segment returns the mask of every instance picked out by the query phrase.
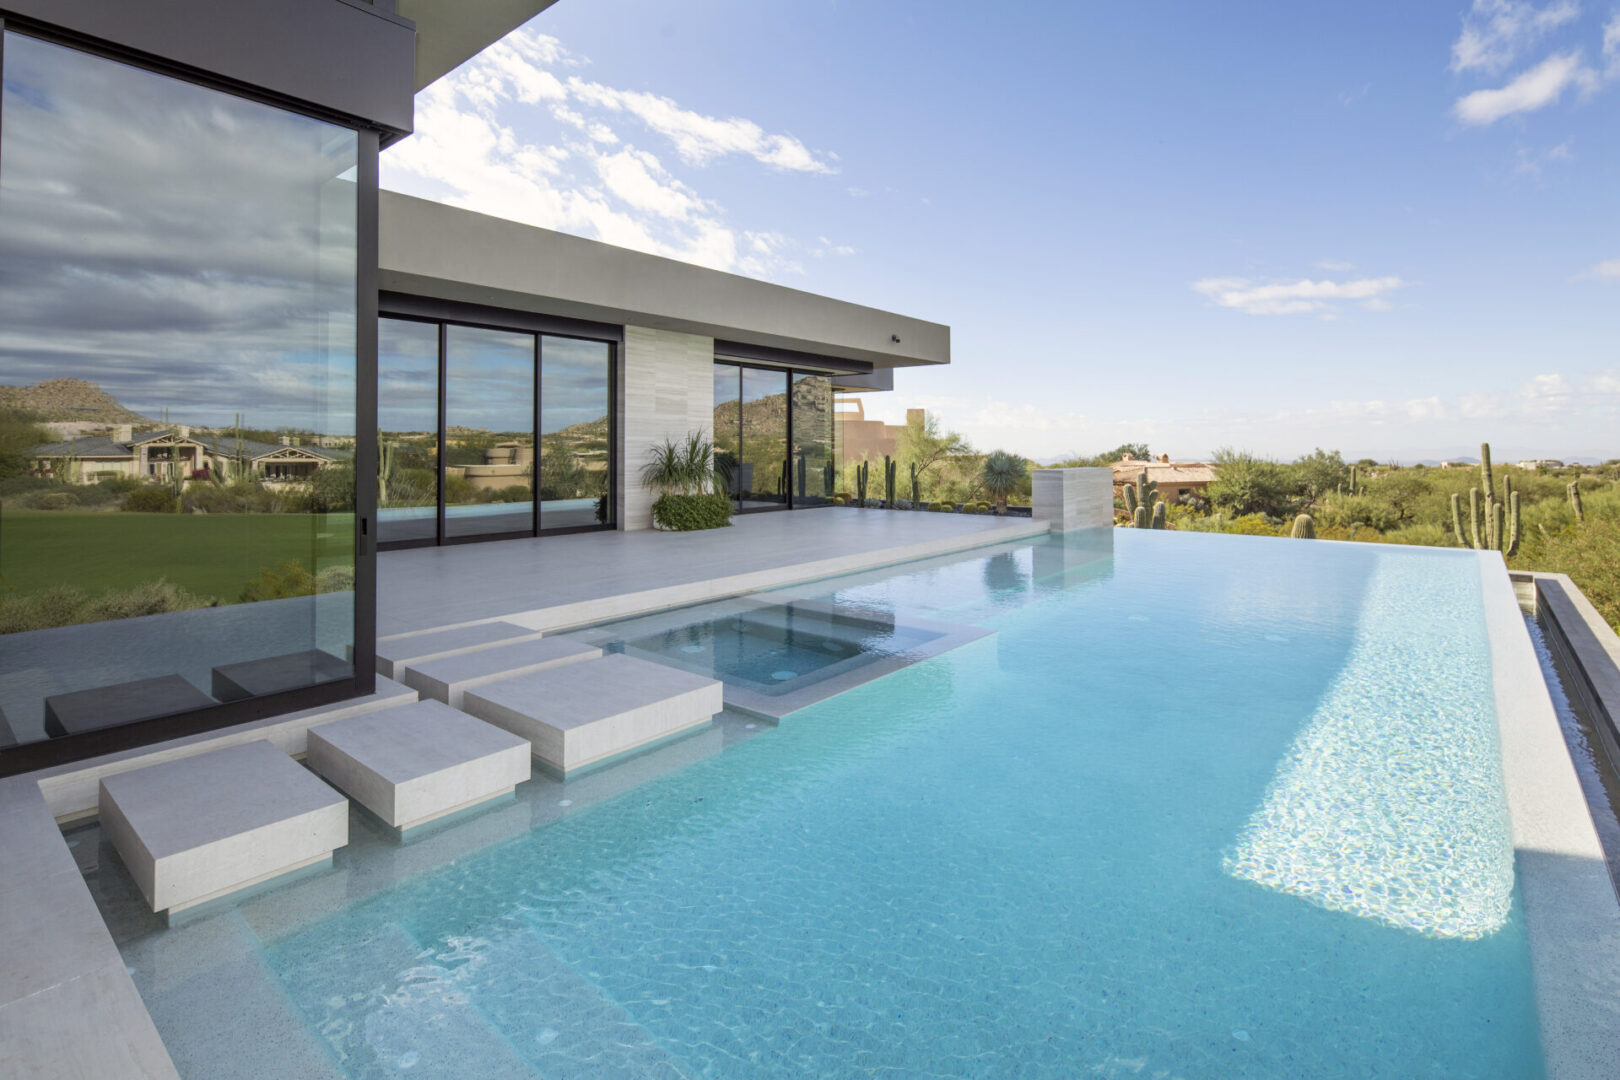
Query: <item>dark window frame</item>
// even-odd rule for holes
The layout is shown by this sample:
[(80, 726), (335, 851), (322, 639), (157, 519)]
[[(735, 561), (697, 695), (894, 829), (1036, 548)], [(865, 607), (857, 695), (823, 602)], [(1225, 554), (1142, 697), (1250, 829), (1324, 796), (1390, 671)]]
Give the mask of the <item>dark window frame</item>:
[[(821, 509), (831, 505), (831, 501), (798, 504), (794, 491), (791, 452), (794, 442), (794, 420), (792, 402), (793, 380), (799, 376), (831, 378), (829, 371), (751, 362), (716, 352), (712, 362), (714, 367), (730, 367), (738, 370), (738, 410), (737, 425), (739, 466), (743, 456), (742, 421), (742, 370), (756, 370), (782, 374), (786, 379), (787, 392), (786, 423), (786, 442), (790, 456), (785, 462), (788, 472), (785, 498), (781, 504), (743, 508), (739, 497), (732, 496), (734, 515)], [(830, 456), (836, 461), (836, 432), (829, 447)]]
[[(380, 551), (504, 541), (617, 530), (616, 510), (618, 493), (618, 377), (624, 337), (622, 326), (484, 306), (384, 290), (379, 294), (378, 317), (438, 326), (438, 454), (437, 523), (435, 537), (381, 542)], [(471, 328), (531, 334), (534, 341), (533, 424), (535, 443), (535, 496), (530, 530), (460, 536), (446, 535), (445, 470), (446, 411), (448, 387), (447, 350), (448, 327), (452, 324)], [(608, 345), (608, 438), (610, 458), (607, 470), (608, 522), (588, 525), (543, 528), (538, 483), (541, 452), (540, 425), (542, 411), (543, 339), (549, 336)]]
[(355, 611), (353, 629), (354, 675), (309, 686), (88, 732), (43, 739), (0, 749), (0, 778), (51, 768), (358, 698), (375, 692), (376, 602), (375, 485), (359, 484), (358, 477), (376, 471), (376, 444), (360, 438), (360, 433), (376, 426), (378, 270), (378, 180), (381, 131), (358, 120), (212, 74), (27, 19), (0, 16), (0, 82), (4, 78), (6, 34), (19, 35), (347, 129), (357, 134), (355, 369), (356, 480), (354, 526)]

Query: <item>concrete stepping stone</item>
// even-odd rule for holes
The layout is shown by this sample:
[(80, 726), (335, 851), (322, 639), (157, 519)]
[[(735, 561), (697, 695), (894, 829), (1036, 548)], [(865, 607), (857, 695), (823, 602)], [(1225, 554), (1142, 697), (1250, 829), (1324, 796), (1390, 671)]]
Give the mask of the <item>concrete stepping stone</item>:
[(217, 705), (217, 701), (177, 674), (162, 676), (51, 696), (45, 699), (45, 731), (53, 738), (107, 728)]
[(100, 781), (99, 806), (102, 827), (154, 911), (170, 914), (331, 858), (331, 853), (348, 841), (348, 803), (341, 795), (268, 742), (256, 741), (108, 776)]
[(716, 680), (617, 653), (497, 681), (463, 692), (463, 710), (529, 740), (535, 759), (564, 775), (710, 722), (723, 707), (723, 684)]
[(542, 633), (511, 623), (497, 621), (441, 630), (395, 636), (378, 640), (377, 648), (377, 669), (379, 674), (401, 682), (408, 669), (422, 662), (476, 651), (493, 645), (540, 639)]
[(435, 701), (425, 701), (351, 717), (309, 729), (307, 737), (307, 761), (311, 768), (395, 829), (402, 831), (507, 794), (530, 777), (529, 745), (522, 738)]
[(354, 671), (350, 662), (321, 650), (308, 650), (278, 656), (213, 667), (211, 686), (212, 694), (221, 701), (236, 701), (353, 677)]
[(561, 638), (543, 638), (486, 648), (478, 651), (427, 661), (411, 668), (406, 673), (404, 682), (426, 697), (460, 709), (464, 691), (498, 680), (583, 660), (599, 658), (602, 654), (601, 648)]

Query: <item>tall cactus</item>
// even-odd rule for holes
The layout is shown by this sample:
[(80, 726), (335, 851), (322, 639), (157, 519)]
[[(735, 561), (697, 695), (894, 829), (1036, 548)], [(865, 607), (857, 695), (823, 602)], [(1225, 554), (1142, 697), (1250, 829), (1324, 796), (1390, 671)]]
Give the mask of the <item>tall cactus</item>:
[(1349, 494), (1353, 496), (1358, 494), (1358, 467), (1354, 465), (1350, 466), (1349, 483)]
[(869, 462), (863, 461), (856, 469), (857, 504), (864, 507), (866, 501), (869, 471)]
[(1513, 491), (1511, 477), (1504, 477), (1504, 501), (1496, 498), (1489, 443), (1481, 443), (1481, 477), (1484, 489), (1472, 488), (1469, 495), (1468, 533), (1464, 532), (1460, 494), (1451, 494), (1452, 521), (1457, 545), (1478, 550), (1496, 550), (1509, 557), (1517, 553), (1520, 536), (1520, 495)]
[(1577, 524), (1584, 524), (1584, 510), (1580, 493), (1578, 482), (1572, 481), (1567, 486), (1567, 495)]
[(1291, 533), (1292, 538), (1311, 539), (1316, 539), (1316, 532), (1314, 520), (1310, 514), (1301, 513), (1295, 517)]
[(910, 464), (910, 480), (911, 500), (914, 508), (919, 507), (921, 502), (920, 497), (920, 485), (918, 468), (915, 462)]
[(896, 475), (897, 467), (896, 463), (891, 459), (889, 455), (885, 455), (884, 460), (885, 506), (892, 509), (895, 504)]
[(835, 493), (835, 468), (833, 463), (830, 459), (823, 465), (823, 474), (824, 496), (830, 499)]
[(802, 498), (807, 496), (808, 468), (806, 457), (800, 453), (797, 458), (796, 471), (797, 495)]
[(1125, 508), (1131, 519), (1130, 526), (1142, 529), (1165, 529), (1167, 525), (1167, 507), (1157, 492), (1157, 483), (1148, 480), (1146, 471), (1142, 470), (1134, 484), (1126, 484), (1123, 489)]

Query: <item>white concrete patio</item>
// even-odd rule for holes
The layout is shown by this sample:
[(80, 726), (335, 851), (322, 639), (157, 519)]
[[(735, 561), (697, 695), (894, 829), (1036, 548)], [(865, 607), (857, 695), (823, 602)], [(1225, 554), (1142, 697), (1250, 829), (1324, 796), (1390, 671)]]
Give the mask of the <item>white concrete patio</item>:
[(821, 507), (815, 510), (741, 515), (726, 529), (684, 533), (646, 531), (590, 533), (385, 552), (378, 559), (378, 633), (381, 638), (500, 618), (535, 630), (550, 630), (711, 599), (1041, 534), (1049, 531), (1047, 522), (1023, 518)]

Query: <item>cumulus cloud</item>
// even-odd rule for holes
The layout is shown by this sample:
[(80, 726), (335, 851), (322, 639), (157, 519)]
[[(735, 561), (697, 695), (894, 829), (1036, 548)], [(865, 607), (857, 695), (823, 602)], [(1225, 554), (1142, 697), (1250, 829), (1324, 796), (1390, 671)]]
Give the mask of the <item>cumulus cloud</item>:
[(1608, 281), (1620, 281), (1620, 258), (1602, 261), (1596, 264), (1580, 275), (1582, 277)]
[[(382, 155), (382, 186), (518, 221), (716, 268), (766, 277), (802, 272), (798, 242), (784, 237), (761, 248), (756, 239), (772, 232), (734, 227), (722, 206), (698, 193), (690, 175), (676, 176), (675, 166), (694, 169), (728, 156), (751, 159), (772, 172), (834, 173), (833, 155), (815, 152), (792, 135), (771, 132), (749, 119), (709, 117), (656, 94), (616, 89), (570, 72), (582, 63), (555, 39), (523, 28), (418, 94), (415, 133)], [(558, 131), (544, 139), (531, 137), (535, 119), (544, 114), (557, 121)]]
[(1524, 49), (1551, 31), (1578, 18), (1581, 9), (1573, 0), (1555, 0), (1543, 7), (1520, 0), (1475, 0), (1465, 19), (1462, 30), (1452, 49), (1451, 71), (1458, 72), (1477, 69), (1494, 74), (1503, 70), (1515, 60)]
[(1253, 315), (1315, 314), (1325, 318), (1335, 317), (1345, 304), (1358, 302), (1368, 310), (1386, 310), (1389, 306), (1386, 297), (1405, 284), (1398, 276), (1341, 281), (1302, 279), (1296, 282), (1263, 284), (1243, 278), (1208, 278), (1193, 283), (1192, 288), (1218, 305)]
[(1551, 56), (1502, 87), (1475, 91), (1459, 99), (1454, 106), (1454, 114), (1462, 123), (1474, 126), (1489, 125), (1510, 115), (1535, 111), (1557, 102), (1572, 84), (1589, 91), (1596, 88), (1598, 76), (1583, 63), (1579, 50)]

